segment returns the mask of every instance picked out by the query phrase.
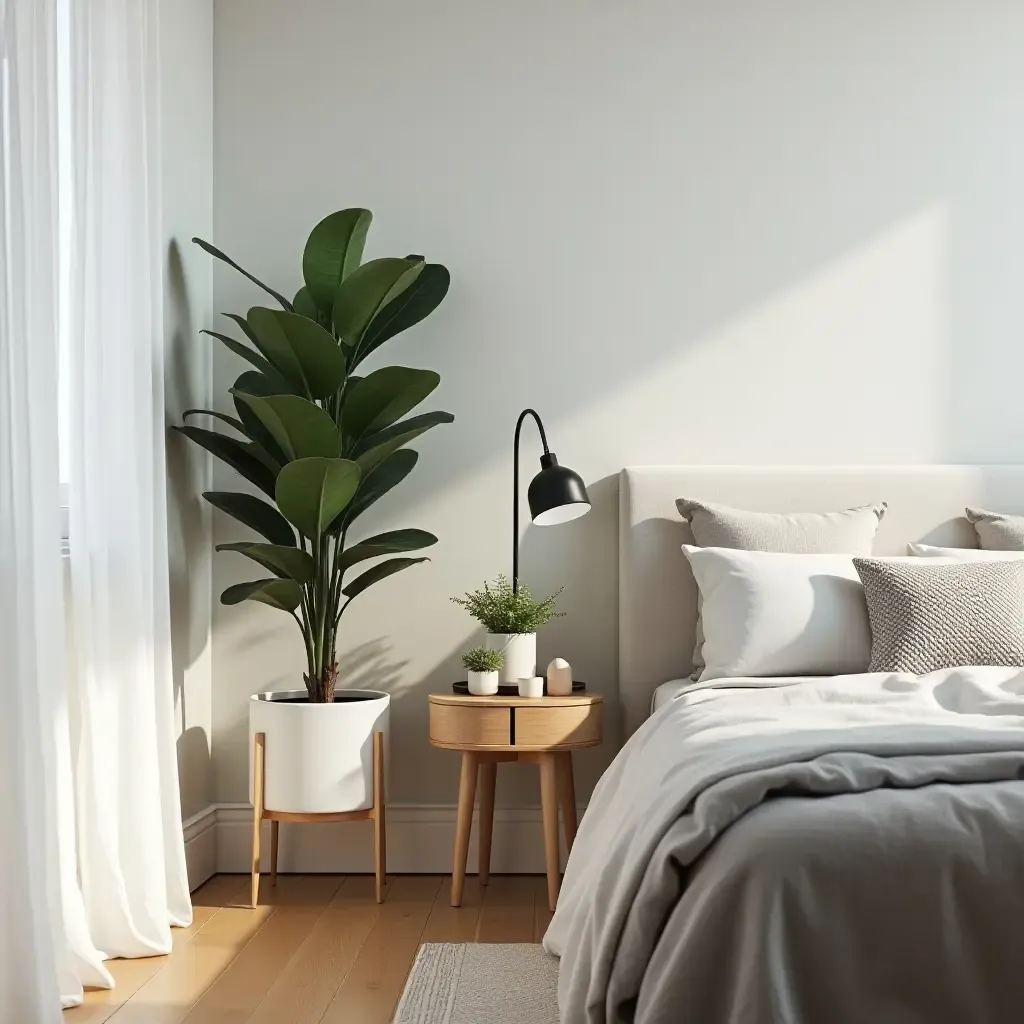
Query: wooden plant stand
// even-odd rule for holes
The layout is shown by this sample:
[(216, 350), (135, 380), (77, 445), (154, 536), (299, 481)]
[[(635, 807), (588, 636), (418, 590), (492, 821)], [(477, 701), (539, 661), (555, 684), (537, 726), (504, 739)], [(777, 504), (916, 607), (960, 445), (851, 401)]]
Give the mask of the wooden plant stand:
[(251, 904), (254, 909), (259, 904), (261, 824), (264, 819), (271, 821), (271, 884), (276, 886), (277, 874), (279, 827), (280, 822), (316, 822), (370, 820), (374, 821), (374, 850), (376, 885), (376, 902), (383, 903), (386, 880), (386, 826), (384, 760), (384, 737), (382, 732), (376, 730), (373, 735), (373, 803), (368, 809), (342, 812), (311, 813), (276, 811), (264, 808), (265, 777), (264, 773), (266, 753), (265, 733), (256, 733), (254, 737), (253, 785), (254, 793), (253, 815)]

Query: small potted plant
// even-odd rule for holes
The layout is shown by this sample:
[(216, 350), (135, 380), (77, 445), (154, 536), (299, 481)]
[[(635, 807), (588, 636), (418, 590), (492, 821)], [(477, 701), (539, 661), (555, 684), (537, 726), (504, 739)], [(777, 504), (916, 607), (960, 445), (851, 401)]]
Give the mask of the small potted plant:
[(499, 673), (504, 663), (504, 653), (499, 650), (477, 647), (466, 652), (462, 657), (462, 662), (467, 671), (468, 687), (470, 694), (478, 696), (494, 695), (498, 693), (499, 681)]
[(542, 600), (535, 599), (527, 586), (521, 583), (515, 591), (506, 576), (500, 574), (492, 584), (485, 583), (482, 589), (450, 599), (465, 609), (488, 630), (487, 647), (504, 654), (504, 664), (500, 671), (500, 683), (517, 683), (519, 678), (536, 676), (536, 631), (553, 618), (562, 614), (555, 611), (556, 600), (562, 589)]

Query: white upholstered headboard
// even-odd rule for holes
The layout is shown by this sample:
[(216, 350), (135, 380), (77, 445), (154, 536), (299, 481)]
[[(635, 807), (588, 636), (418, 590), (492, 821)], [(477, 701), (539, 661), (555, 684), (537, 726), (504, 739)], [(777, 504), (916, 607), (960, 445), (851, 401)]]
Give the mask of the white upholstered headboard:
[(932, 466), (834, 467), (633, 467), (622, 470), (620, 485), (619, 563), (619, 688), (627, 736), (647, 717), (652, 690), (666, 680), (684, 677), (691, 671), (696, 615), (696, 587), (680, 545), (693, 539), (674, 507), (675, 498), (682, 496), (763, 511), (829, 511), (886, 500), (889, 507), (876, 535), (876, 554), (904, 554), (910, 540), (949, 546), (976, 547), (975, 533), (962, 514), (966, 505), (1024, 514), (1024, 466)]

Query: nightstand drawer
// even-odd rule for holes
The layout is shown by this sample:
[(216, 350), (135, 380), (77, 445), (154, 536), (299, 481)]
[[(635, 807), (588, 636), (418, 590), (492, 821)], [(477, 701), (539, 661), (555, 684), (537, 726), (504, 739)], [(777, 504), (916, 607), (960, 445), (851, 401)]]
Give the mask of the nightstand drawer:
[(557, 707), (515, 707), (515, 747), (532, 747), (545, 748), (594, 744), (601, 739), (601, 702), (582, 705)]
[(462, 747), (494, 747), (509, 746), (511, 737), (511, 710), (507, 707), (467, 706), (445, 705), (430, 703), (429, 734), (431, 742)]

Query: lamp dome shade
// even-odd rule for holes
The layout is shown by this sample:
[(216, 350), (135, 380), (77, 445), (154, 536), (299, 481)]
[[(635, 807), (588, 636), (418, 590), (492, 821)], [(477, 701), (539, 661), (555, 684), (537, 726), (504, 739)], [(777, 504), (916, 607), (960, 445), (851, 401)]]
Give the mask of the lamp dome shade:
[(528, 501), (533, 522), (542, 526), (555, 525), (570, 521), (581, 516), (590, 510), (591, 504), (584, 484), (579, 475), (569, 468), (560, 466), (554, 453), (545, 453), (541, 458), (541, 470), (530, 483), (528, 490)]

